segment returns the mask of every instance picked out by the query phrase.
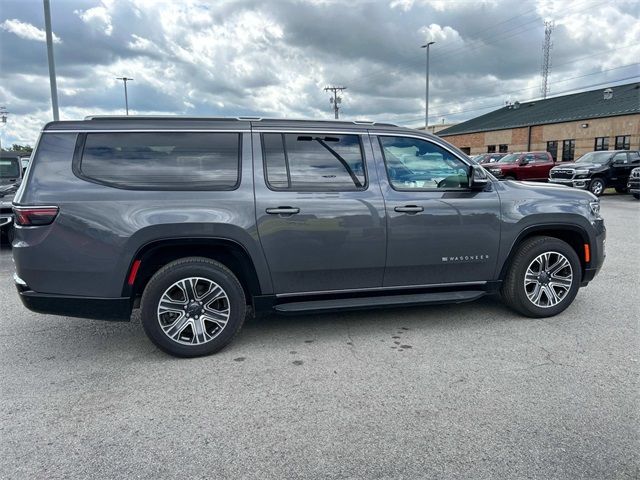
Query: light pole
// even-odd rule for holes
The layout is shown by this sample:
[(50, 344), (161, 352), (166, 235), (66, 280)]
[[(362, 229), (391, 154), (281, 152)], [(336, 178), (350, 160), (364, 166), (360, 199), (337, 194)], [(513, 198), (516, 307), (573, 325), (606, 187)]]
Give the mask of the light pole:
[(48, 61), (50, 80), (51, 97), (53, 116), (54, 121), (58, 121), (59, 119), (58, 98), (53, 49), (53, 38), (51, 26), (50, 4), (49, 0), (43, 0), (44, 7), (45, 27)]
[(131, 81), (135, 80), (133, 78), (123, 77), (117, 77), (118, 80), (122, 80), (124, 85), (125, 101), (126, 114), (128, 117), (129, 113), (128, 104), (127, 81)]
[[(7, 116), (9, 112), (8, 112), (4, 106), (0, 106), (0, 128), (1, 126), (4, 131), (4, 128), (7, 122)], [(2, 133), (0, 130), (0, 152), (2, 149)]]
[(432, 41), (420, 47), (426, 49), (426, 69), (425, 92), (425, 132), (428, 128), (428, 121), (429, 99), (429, 60), (430, 46), (436, 43)]

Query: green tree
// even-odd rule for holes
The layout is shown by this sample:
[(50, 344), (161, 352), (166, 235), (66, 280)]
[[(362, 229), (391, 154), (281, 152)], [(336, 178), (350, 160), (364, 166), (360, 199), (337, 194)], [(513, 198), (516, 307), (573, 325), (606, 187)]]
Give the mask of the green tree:
[(32, 151), (33, 149), (34, 148), (28, 145), (13, 144), (11, 148), (11, 151), (30, 154)]

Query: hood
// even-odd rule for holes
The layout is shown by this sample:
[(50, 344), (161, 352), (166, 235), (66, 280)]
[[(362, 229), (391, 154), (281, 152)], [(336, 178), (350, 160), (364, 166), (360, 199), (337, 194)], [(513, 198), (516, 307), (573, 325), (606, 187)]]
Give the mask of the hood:
[(6, 199), (5, 197), (14, 195), (18, 189), (20, 184), (17, 181), (16, 183), (12, 183), (4, 185), (0, 185), (0, 198), (2, 198)]
[(591, 201), (599, 199), (595, 195), (588, 191), (579, 189), (564, 185), (553, 183), (547, 183), (527, 181), (506, 181), (499, 184), (507, 184), (509, 188), (514, 188), (532, 191), (542, 194), (547, 194), (558, 195), (558, 198), (573, 199), (583, 201)]
[(574, 163), (576, 162), (566, 163), (564, 162), (557, 165), (552, 168), (553, 170), (570, 169), (590, 169), (599, 168), (603, 166), (603, 164), (599, 164), (595, 163), (594, 164), (588, 163)]

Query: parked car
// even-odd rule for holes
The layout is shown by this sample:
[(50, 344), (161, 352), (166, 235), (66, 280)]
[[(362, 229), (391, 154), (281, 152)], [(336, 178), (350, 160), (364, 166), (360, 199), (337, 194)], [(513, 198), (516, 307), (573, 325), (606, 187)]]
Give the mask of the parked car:
[(506, 153), (484, 153), (486, 154), (481, 154), (474, 157), (473, 158), (474, 161), (479, 164), (486, 164), (498, 162), (502, 158), (508, 154)]
[(511, 308), (529, 317), (547, 317), (560, 313), (572, 303), (579, 288), (592, 280), (603, 264), (605, 231), (598, 200), (586, 191), (495, 180), (459, 150), (432, 134), (380, 123), (365, 122), (119, 117), (53, 122), (44, 127), (25, 180), (14, 201), (16, 232), (13, 251), (17, 290), (25, 306), (37, 312), (128, 321), (133, 307), (140, 307), (143, 329), (160, 349), (178, 356), (199, 356), (220, 350), (239, 332), (248, 310), (290, 313), (468, 301), (497, 292)]
[(0, 235), (10, 243), (13, 238), (13, 221), (12, 200), (20, 184), (22, 176), (22, 171), (20, 165), (20, 161), (18, 156), (8, 152), (3, 152), (0, 156)]
[(627, 187), (628, 191), (632, 194), (635, 199), (640, 199), (640, 167), (637, 167), (632, 170), (628, 180)]
[(575, 163), (564, 163), (552, 169), (549, 173), (549, 181), (591, 191), (595, 196), (600, 196), (606, 188), (614, 187), (618, 193), (625, 193), (627, 189), (627, 183), (632, 169), (640, 165), (640, 152), (636, 151), (618, 150), (614, 151), (601, 151), (589, 152), (580, 157)]
[(555, 165), (553, 158), (549, 152), (520, 152), (509, 154), (500, 159), (497, 163), (492, 164), (486, 168), (495, 176), (500, 179), (511, 180), (522, 180), (547, 181), (550, 169)]

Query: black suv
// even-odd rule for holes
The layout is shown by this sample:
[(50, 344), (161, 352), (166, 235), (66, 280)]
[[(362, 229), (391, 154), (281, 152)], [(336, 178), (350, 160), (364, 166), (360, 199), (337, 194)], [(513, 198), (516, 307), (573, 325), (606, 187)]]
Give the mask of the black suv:
[(606, 188), (614, 187), (619, 194), (627, 191), (627, 183), (632, 169), (640, 165), (640, 152), (636, 151), (616, 150), (618, 151), (598, 151), (586, 153), (574, 163), (564, 163), (551, 169), (549, 173), (549, 181), (591, 191), (595, 196), (600, 196)]
[(392, 125), (368, 122), (181, 118), (113, 117), (49, 123), (43, 130), (24, 181), (15, 198), (16, 238), (13, 244), (17, 289), (24, 304), (33, 311), (128, 321), (132, 308), (140, 306), (143, 327), (151, 340), (166, 351), (179, 356), (207, 355), (227, 345), (239, 330), (249, 309), (286, 313), (469, 301), (498, 291), (511, 308), (529, 317), (546, 317), (562, 312), (594, 277), (603, 263), (605, 230), (597, 198), (590, 193), (557, 186), (498, 181), (459, 150), (434, 135)]
[(17, 154), (3, 151), (0, 155), (0, 242), (6, 238), (9, 243), (13, 238), (13, 220), (12, 201), (21, 181), (22, 173), (20, 158)]

